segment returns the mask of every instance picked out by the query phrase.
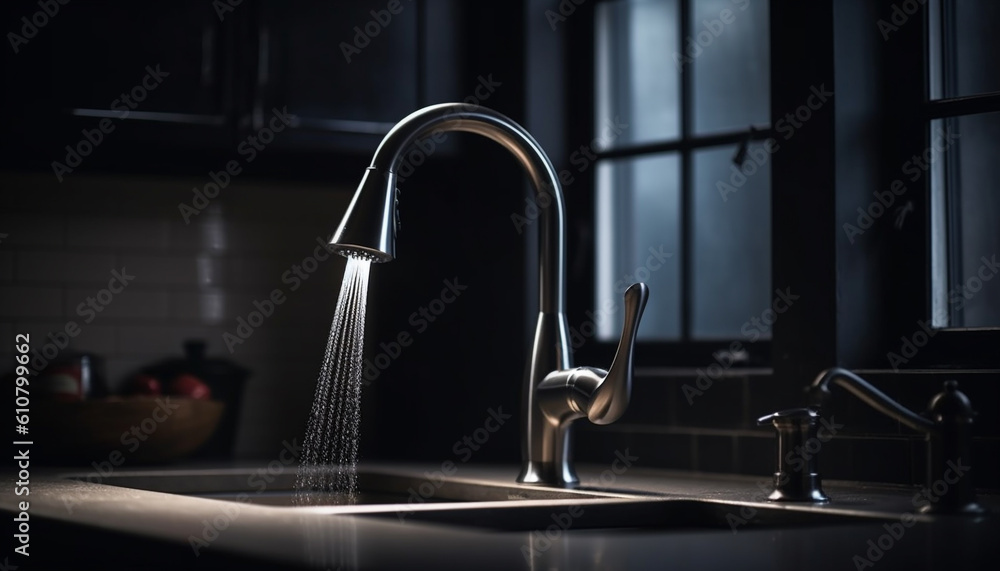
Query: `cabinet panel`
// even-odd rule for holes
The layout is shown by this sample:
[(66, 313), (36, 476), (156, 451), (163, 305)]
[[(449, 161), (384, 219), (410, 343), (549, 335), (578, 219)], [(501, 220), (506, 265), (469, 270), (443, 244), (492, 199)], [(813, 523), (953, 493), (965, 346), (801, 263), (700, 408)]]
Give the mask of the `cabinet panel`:
[(263, 91), (267, 99), (284, 105), (304, 121), (345, 121), (340, 128), (330, 124), (330, 130), (364, 131), (363, 123), (394, 122), (416, 107), (418, 99), (418, 59), (417, 6), (412, 2), (387, 2), (397, 13), (384, 6), (373, 9), (371, 2), (324, 2), (320, 0), (266, 1), (262, 7), (259, 29), (261, 41), (270, 45), (261, 63)]
[(134, 111), (137, 118), (154, 118), (149, 113), (177, 114), (173, 121), (222, 123), (231, 99), (231, 53), (228, 29), (213, 10), (211, 3), (190, 1), (128, 3), (112, 2), (93, 2), (67, 5), (64, 9), (68, 22), (51, 39), (54, 57), (50, 62), (51, 76), (59, 83), (52, 99), (61, 109)]

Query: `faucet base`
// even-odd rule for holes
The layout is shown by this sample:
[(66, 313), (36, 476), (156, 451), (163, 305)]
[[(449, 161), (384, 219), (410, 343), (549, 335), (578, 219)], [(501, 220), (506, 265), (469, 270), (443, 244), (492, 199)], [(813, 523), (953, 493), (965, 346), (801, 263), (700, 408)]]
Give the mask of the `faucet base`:
[(572, 467), (565, 463), (540, 462), (528, 460), (524, 462), (521, 472), (516, 482), (532, 485), (543, 485), (559, 487), (574, 487), (579, 484), (579, 480)]
[(775, 488), (768, 497), (768, 501), (781, 502), (801, 502), (824, 503), (831, 501), (821, 488), (821, 476), (816, 473), (810, 473), (804, 474), (793, 480), (791, 474), (783, 472), (774, 473)]

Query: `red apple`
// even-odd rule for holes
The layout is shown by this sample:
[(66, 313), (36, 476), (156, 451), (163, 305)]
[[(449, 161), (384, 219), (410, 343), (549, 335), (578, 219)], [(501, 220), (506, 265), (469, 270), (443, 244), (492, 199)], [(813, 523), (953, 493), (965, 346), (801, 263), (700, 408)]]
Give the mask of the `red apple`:
[(124, 393), (130, 395), (160, 395), (162, 392), (162, 386), (160, 381), (156, 378), (147, 374), (138, 374), (129, 381), (125, 388)]
[(211, 400), (211, 391), (208, 385), (195, 376), (188, 374), (181, 374), (169, 384), (168, 389), (169, 394), (202, 400)]

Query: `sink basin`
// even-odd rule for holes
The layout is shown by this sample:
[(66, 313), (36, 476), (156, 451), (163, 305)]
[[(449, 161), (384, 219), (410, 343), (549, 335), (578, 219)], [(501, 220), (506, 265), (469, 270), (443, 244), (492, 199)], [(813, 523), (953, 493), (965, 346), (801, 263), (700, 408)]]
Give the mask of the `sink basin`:
[[(359, 494), (355, 501), (349, 505), (341, 498), (330, 495), (313, 494), (305, 503), (298, 501), (294, 490), (295, 474), (287, 470), (273, 475), (265, 469), (251, 470), (223, 470), (155, 471), (138, 473), (114, 474), (102, 479), (102, 483), (115, 486), (198, 497), (263, 505), (297, 507), (337, 506), (347, 508), (368, 505), (402, 504), (415, 505), (463, 502), (499, 502), (526, 500), (577, 500), (600, 498), (635, 498), (637, 494), (629, 492), (563, 489), (500, 483), (481, 479), (447, 477), (439, 473), (416, 474), (374, 470), (358, 470)], [(68, 475), (71, 479), (86, 480), (83, 475)]]
[[(744, 527), (822, 525), (899, 517), (888, 510), (758, 502), (739, 492), (705, 495), (703, 491), (681, 491), (673, 494), (611, 489), (566, 489), (529, 486), (495, 478), (460, 478), (413, 470), (369, 469), (359, 470), (359, 494), (357, 502), (347, 505), (332, 498), (299, 502), (294, 491), (295, 475), (290, 469), (273, 474), (264, 469), (173, 470), (115, 473), (103, 479), (102, 484), (223, 501), (235, 501), (275, 509), (294, 509), (317, 513), (516, 531), (546, 530), (552, 528), (572, 529), (616, 528), (733, 530)], [(87, 479), (79, 474), (74, 479)]]
[[(665, 529), (716, 529), (735, 530), (743, 527), (825, 525), (858, 521), (858, 516), (834, 512), (787, 509), (782, 507), (754, 506), (736, 503), (650, 497), (645, 499), (609, 499), (593, 498), (583, 501), (514, 502), (503, 505), (468, 504), (445, 509), (431, 509), (406, 511), (405, 520), (441, 524), (471, 526), (510, 531), (542, 530), (554, 527), (565, 529), (628, 528)], [(400, 518), (399, 512), (367, 512), (359, 516)], [(745, 511), (752, 506), (752, 512)]]

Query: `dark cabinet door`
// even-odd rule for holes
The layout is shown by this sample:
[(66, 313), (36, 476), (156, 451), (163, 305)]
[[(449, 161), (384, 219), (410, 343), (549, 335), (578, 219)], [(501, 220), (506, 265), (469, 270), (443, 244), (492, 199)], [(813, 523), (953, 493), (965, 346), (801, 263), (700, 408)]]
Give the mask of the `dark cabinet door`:
[(256, 95), (250, 120), (240, 124), (251, 131), (260, 129), (275, 109), (286, 109), (295, 118), (292, 129), (278, 138), (278, 145), (285, 148), (306, 148), (310, 150), (343, 149), (371, 152), (385, 133), (399, 120), (428, 102), (448, 99), (438, 94), (452, 92), (459, 58), (453, 27), (458, 17), (455, 3), (447, 0), (326, 1), (318, 0), (261, 0), (257, 18), (258, 50)]
[(84, 139), (99, 148), (87, 153), (93, 162), (110, 161), (112, 154), (127, 150), (132, 156), (178, 146), (201, 148), (229, 147), (233, 142), (234, 23), (219, 18), (211, 3), (192, 0), (132, 2), (71, 2), (62, 4), (56, 0), (44, 4), (58, 6), (58, 12), (41, 19), (36, 14), (44, 9), (39, 2), (13, 2), (4, 7), (5, 20), (20, 34), (25, 19), (46, 25), (24, 30), (33, 36), (4, 55), (7, 76), (24, 88), (4, 93), (8, 128), (23, 134), (27, 142), (58, 160)]
[[(43, 13), (38, 0), (15, 0), (0, 7), (7, 29), (26, 36), (24, 43), (7, 37), (12, 46), (1, 55), (5, 84), (0, 96), (0, 128), (16, 135), (0, 141), (4, 162), (13, 165), (62, 163), (76, 171), (78, 163), (113, 170), (200, 172), (234, 158), (251, 136), (274, 146), (276, 167), (291, 154), (370, 154), (394, 123), (425, 104), (459, 99), (463, 89), (475, 88), (475, 81), (463, 78), (462, 0), (217, 0), (153, 0), (134, 2), (44, 0), (43, 4), (59, 7), (54, 14)], [(272, 134), (260, 133), (264, 128), (284, 123), (290, 126)]]
[[(118, 2), (91, 2), (67, 5), (64, 9), (70, 22), (51, 38), (57, 56), (52, 62), (52, 72), (58, 81), (71, 88), (55, 92), (60, 107), (76, 110), (132, 110), (137, 118), (170, 120), (197, 124), (222, 122), (229, 108), (232, 94), (229, 76), (231, 51), (226, 33), (229, 28), (208, 2), (189, 0), (176, 1)], [(137, 99), (144, 90), (150, 91), (144, 100)], [(157, 76), (153, 81), (147, 79), (151, 74)]]

